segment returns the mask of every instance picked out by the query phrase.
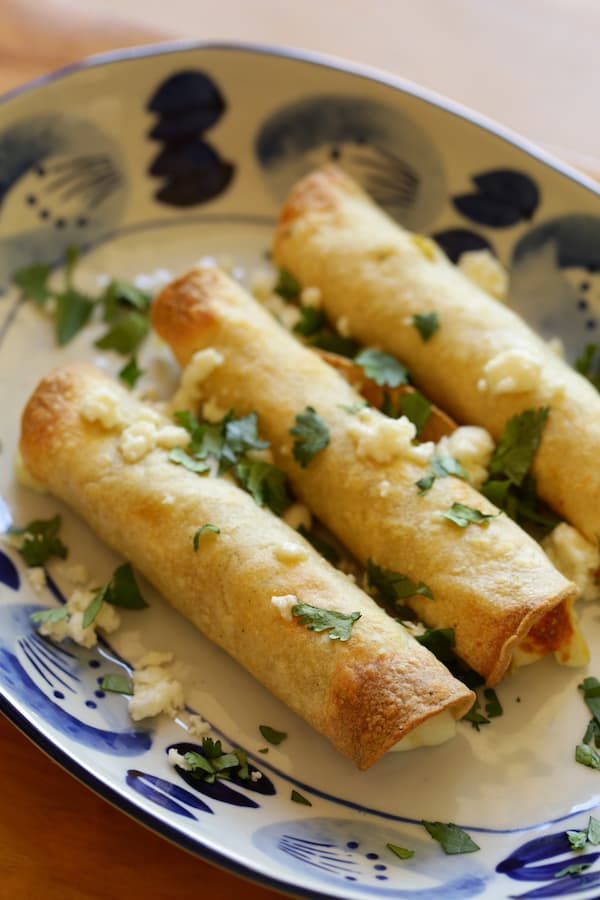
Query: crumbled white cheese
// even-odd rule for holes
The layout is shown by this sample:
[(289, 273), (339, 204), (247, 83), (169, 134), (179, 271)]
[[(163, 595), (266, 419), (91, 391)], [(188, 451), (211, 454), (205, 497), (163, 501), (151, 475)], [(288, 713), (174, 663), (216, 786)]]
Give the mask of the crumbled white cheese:
[(379, 494), (382, 498), (388, 496), (391, 486), (390, 482), (385, 479), (380, 482), (379, 487)]
[(346, 316), (342, 316), (337, 319), (336, 324), (336, 329), (339, 334), (343, 337), (347, 338), (351, 336), (351, 332), (349, 318)]
[(291, 611), (292, 607), (298, 603), (298, 599), (297, 596), (289, 594), (290, 595), (275, 595), (271, 597), (271, 602), (279, 611), (282, 617), (287, 621), (292, 621), (293, 617)]
[(205, 420), (212, 423), (218, 422), (222, 420), (228, 411), (227, 409), (222, 407), (214, 400), (211, 398), (203, 404), (202, 411), (202, 415)]
[(111, 385), (99, 384), (88, 390), (82, 399), (79, 409), (81, 416), (89, 422), (97, 422), (108, 431), (126, 424), (117, 396)]
[(190, 435), (184, 428), (174, 425), (163, 425), (157, 430), (155, 440), (157, 447), (170, 450), (176, 447), (186, 447), (190, 440)]
[(461, 426), (450, 435), (442, 437), (438, 443), (436, 452), (441, 456), (448, 455), (453, 457), (464, 467), (468, 474), (468, 480), (474, 487), (479, 488), (485, 481), (487, 477), (487, 471), (494, 449), (494, 442), (492, 437), (485, 429), (475, 426)]
[(150, 293), (154, 293), (167, 285), (173, 278), (173, 274), (168, 270), (164, 268), (157, 268), (153, 273), (139, 273), (133, 278), (133, 283), (139, 290)]
[(459, 270), (467, 277), (481, 288), (499, 300), (503, 300), (507, 297), (509, 279), (507, 271), (496, 257), (487, 249), (467, 251), (460, 256), (458, 263)]
[(365, 407), (348, 419), (347, 432), (355, 444), (357, 457), (369, 459), (377, 463), (386, 464), (398, 457), (414, 460), (425, 461), (432, 455), (433, 444), (423, 444), (416, 446), (412, 443), (416, 436), (416, 429), (413, 423), (405, 416), (395, 419), (386, 417), (370, 407)]
[[(134, 721), (157, 715), (164, 712), (173, 717), (184, 705), (184, 694), (182, 685), (162, 663), (152, 664), (152, 659), (171, 661), (173, 654), (154, 654), (150, 653), (139, 663), (134, 670), (132, 677), (134, 691), (129, 703), (129, 714)], [(141, 663), (146, 663), (143, 667), (139, 667)]]
[(108, 634), (114, 631), (120, 626), (120, 616), (112, 604), (103, 603), (97, 615), (92, 623), (84, 628), (83, 623), (84, 612), (94, 597), (94, 592), (87, 590), (75, 590), (68, 600), (66, 606), (68, 613), (66, 617), (57, 622), (42, 622), (39, 627), (39, 633), (59, 642), (68, 637), (76, 643), (88, 648), (95, 646), (97, 642), (97, 631), (98, 627)]
[(255, 770), (250, 773), (250, 779), (252, 782), (256, 782), (260, 780), (263, 777), (261, 772), (256, 770)]
[(279, 561), (292, 565), (307, 559), (309, 554), (306, 547), (291, 541), (287, 541), (274, 547), (273, 554)]
[(133, 423), (125, 428), (119, 437), (118, 446), (119, 451), (124, 460), (129, 463), (135, 463), (142, 459), (156, 447), (156, 443), (157, 429), (152, 423), (141, 420)]
[(135, 666), (136, 669), (143, 669), (152, 666), (161, 666), (173, 663), (174, 655), (172, 651), (163, 651), (151, 650), (146, 653), (136, 661)]
[(301, 526), (310, 531), (312, 524), (312, 516), (310, 510), (304, 505), (300, 503), (293, 503), (285, 510), (282, 517), (284, 522), (290, 527), (297, 531)]
[(37, 593), (41, 592), (46, 586), (46, 575), (43, 566), (35, 566), (27, 569), (27, 577), (29, 582)]
[(222, 354), (214, 348), (209, 347), (195, 352), (190, 361), (183, 371), (180, 385), (171, 402), (171, 409), (178, 410), (195, 409), (200, 399), (201, 383), (217, 368), (225, 361)]
[(208, 733), (211, 728), (210, 723), (205, 720), (200, 714), (190, 713), (184, 712), (178, 716), (178, 721), (186, 730), (189, 735), (196, 736), (202, 736)]
[(185, 755), (180, 753), (176, 748), (172, 747), (168, 751), (167, 758), (170, 765), (174, 767), (178, 767), (185, 771), (191, 771), (193, 768), (192, 764), (185, 759)]
[(300, 298), (301, 305), (316, 308), (320, 308), (322, 305), (322, 294), (320, 288), (315, 286), (308, 286), (301, 289)]
[(538, 356), (527, 349), (521, 348), (514, 348), (500, 352), (485, 364), (482, 377), (478, 382), (477, 387), (480, 392), (488, 391), (492, 394), (518, 393), (530, 390), (538, 384), (542, 363)]
[(291, 331), (301, 318), (301, 313), (299, 307), (291, 303), (287, 302), (277, 294), (273, 293), (263, 301), (263, 305), (286, 329)]
[(556, 526), (550, 534), (542, 540), (542, 546), (547, 556), (557, 569), (569, 580), (576, 584), (580, 597), (585, 600), (596, 600), (600, 598), (600, 585), (595, 583), (596, 574), (600, 567), (600, 561), (598, 548), (586, 540), (575, 528), (563, 522)]

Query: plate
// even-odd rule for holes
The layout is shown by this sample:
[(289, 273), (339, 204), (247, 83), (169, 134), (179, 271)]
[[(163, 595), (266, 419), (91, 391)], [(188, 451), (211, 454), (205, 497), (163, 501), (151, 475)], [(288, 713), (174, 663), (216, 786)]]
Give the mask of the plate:
[[(107, 275), (159, 283), (204, 256), (229, 259), (240, 278), (264, 263), (280, 201), (296, 178), (321, 162), (333, 158), (370, 189), (391, 215), (415, 230), (433, 235), (454, 260), (466, 249), (489, 248), (510, 268), (513, 303), (547, 338), (560, 335), (571, 358), (597, 334), (600, 309), (600, 201), (597, 186), (548, 159), (522, 140), (420, 89), (369, 71), (262, 47), (176, 46), (98, 56), (7, 97), (0, 107), (0, 422), (0, 526), (61, 513), (71, 562), (82, 563), (101, 584), (120, 561), (55, 500), (19, 486), (12, 471), (22, 405), (41, 376), (61, 361), (84, 358), (115, 372), (123, 362), (92, 345), (102, 326), (93, 323), (64, 348), (55, 347), (50, 321), (34, 303), (22, 301), (11, 282), (13, 271), (38, 259), (60, 266), (67, 245), (81, 247), (77, 286), (95, 293)], [(444, 746), (388, 756), (362, 774), (144, 585), (150, 609), (124, 614), (123, 629), (93, 650), (45, 642), (32, 630), (29, 613), (68, 592), (66, 567), (49, 565), (47, 587), (36, 592), (16, 551), (4, 544), (0, 553), (0, 708), (21, 728), (77, 777), (161, 834), (219, 865), (299, 896), (437, 898), (599, 896), (600, 868), (596, 851), (572, 853), (564, 831), (583, 828), (600, 803), (599, 773), (574, 763), (574, 751), (588, 720), (577, 686), (582, 674), (545, 660), (506, 679), (497, 689), (505, 714), (477, 731), (462, 722), (455, 740)], [(227, 747), (242, 746), (263, 777), (254, 782), (191, 786), (167, 763), (168, 746), (191, 739), (178, 722), (163, 718), (132, 725), (125, 697), (98, 689), (103, 673), (124, 667), (139, 648), (173, 650), (189, 707), (204, 716)], [(447, 856), (423, 829), (422, 819), (459, 824), (482, 848), (476, 853)], [(144, 358), (166, 393), (176, 383), (177, 369), (163, 349), (149, 339)], [(592, 648), (600, 646), (599, 615), (590, 604), (581, 611)], [(263, 755), (262, 722), (290, 735)], [(580, 875), (555, 876), (574, 861), (592, 866)], [(410, 860), (395, 857), (388, 844), (415, 850)], [(311, 805), (292, 803), (292, 790), (301, 793)]]

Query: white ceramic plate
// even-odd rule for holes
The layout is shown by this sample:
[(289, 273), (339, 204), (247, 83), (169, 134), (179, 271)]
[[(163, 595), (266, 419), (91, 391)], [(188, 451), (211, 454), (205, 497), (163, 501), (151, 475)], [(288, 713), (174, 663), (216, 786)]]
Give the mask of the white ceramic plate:
[[(56, 349), (49, 320), (31, 303), (22, 302), (10, 282), (14, 270), (37, 259), (59, 264), (66, 245), (76, 243), (85, 251), (77, 272), (78, 285), (97, 292), (99, 277), (179, 272), (203, 255), (227, 255), (247, 271), (265, 259), (279, 202), (296, 178), (322, 160), (335, 158), (374, 192), (390, 213), (414, 229), (435, 235), (452, 257), (471, 247), (490, 246), (511, 269), (514, 304), (547, 336), (561, 335), (571, 357), (595, 335), (600, 304), (600, 199), (592, 183), (566, 172), (511, 135), (417, 89), (374, 74), (261, 48), (179, 47), (106, 56), (75, 67), (6, 98), (0, 110), (0, 526), (61, 512), (71, 562), (82, 562), (100, 584), (118, 562), (77, 519), (52, 499), (17, 486), (12, 472), (20, 409), (41, 376), (61, 360), (86, 358), (117, 371), (123, 361), (92, 348), (101, 325), (91, 325), (63, 350)], [(90, 652), (70, 645), (54, 647), (34, 634), (29, 617), (32, 608), (53, 603), (53, 593), (68, 590), (59, 566), (47, 591), (35, 594), (17, 552), (5, 547), (0, 553), (0, 708), (74, 774), (157, 831), (206, 858), (269, 885), (305, 896), (429, 898), (599, 896), (600, 872), (595, 848), (584, 855), (592, 868), (578, 876), (554, 876), (573, 859), (564, 831), (583, 827), (600, 802), (600, 774), (574, 763), (574, 750), (589, 718), (576, 687), (582, 675), (545, 661), (508, 678), (498, 689), (505, 714), (477, 732), (465, 723), (449, 745), (386, 757), (362, 774), (146, 588), (150, 610), (126, 614), (123, 629), (108, 644)], [(166, 748), (187, 739), (186, 731), (165, 717), (133, 727), (123, 697), (99, 693), (97, 679), (126, 661), (133, 642), (150, 649), (174, 650), (190, 706), (203, 715), (227, 746), (243, 746), (264, 778), (254, 783), (191, 787), (167, 763)], [(422, 819), (457, 823), (469, 831), (482, 850), (468, 855), (446, 856), (420, 825)], [(176, 370), (150, 341), (144, 355), (167, 392)], [(261, 722), (290, 734), (285, 742), (262, 756)], [(598, 612), (588, 606), (582, 615), (593, 650), (599, 634)], [(401, 861), (385, 847), (390, 843), (415, 850), (413, 858)], [(299, 790), (313, 806), (291, 802), (291, 789)]]

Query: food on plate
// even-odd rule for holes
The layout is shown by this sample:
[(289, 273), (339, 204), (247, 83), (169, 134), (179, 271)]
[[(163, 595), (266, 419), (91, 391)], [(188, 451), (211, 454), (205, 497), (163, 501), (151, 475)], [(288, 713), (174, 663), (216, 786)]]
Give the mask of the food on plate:
[(176, 450), (189, 441), (188, 433), (92, 366), (72, 363), (43, 378), (23, 411), (20, 447), (24, 462), (33, 477), (79, 513), (110, 546), (124, 555), (187, 618), (364, 770), (405, 738), (415, 744), (436, 742), (452, 734), (454, 720), (467, 712), (475, 697), (438, 660), (342, 573), (330, 566), (305, 540), (226, 477), (203, 476), (171, 460)]
[(187, 397), (197, 410), (210, 408), (234, 409), (239, 416), (257, 410), (261, 432), (270, 442), (275, 463), (285, 471), (296, 494), (366, 567), (372, 585), (389, 598), (405, 600), (429, 626), (454, 629), (456, 653), (491, 684), (499, 680), (513, 661), (526, 662), (553, 651), (561, 662), (580, 664), (587, 660), (586, 648), (571, 610), (575, 589), (550, 563), (537, 543), (465, 481), (451, 475), (453, 460), (437, 455), (434, 443), (414, 444), (416, 428), (407, 418), (393, 419), (368, 406), (338, 372), (290, 335), (236, 283), (214, 267), (198, 266), (166, 287), (154, 302), (151, 318), (155, 329), (170, 345), (184, 370), (182, 381)]
[[(334, 323), (342, 318), (350, 336), (398, 357), (410, 370), (418, 386), (430, 399), (458, 421), (485, 427), (497, 440), (509, 418), (529, 408), (550, 408), (532, 470), (540, 496), (595, 544), (600, 533), (600, 470), (596, 462), (600, 445), (600, 397), (590, 383), (565, 363), (510, 309), (477, 286), (447, 259), (431, 239), (405, 230), (379, 209), (354, 181), (336, 167), (328, 166), (307, 176), (294, 187), (282, 208), (274, 245), (274, 258), (303, 284), (320, 290), (323, 309)], [(424, 333), (419, 326), (428, 322), (435, 327)]]

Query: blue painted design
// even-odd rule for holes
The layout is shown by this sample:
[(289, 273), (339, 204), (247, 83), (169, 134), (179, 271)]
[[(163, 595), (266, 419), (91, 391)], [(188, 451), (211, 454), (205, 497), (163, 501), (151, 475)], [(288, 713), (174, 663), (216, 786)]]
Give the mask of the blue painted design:
[[(31, 713), (79, 744), (116, 756), (131, 756), (146, 752), (152, 745), (152, 735), (143, 729), (132, 729), (125, 701), (108, 704), (101, 710), (86, 703), (93, 695), (94, 678), (87, 664), (90, 656), (99, 654), (99, 649), (88, 650), (77, 647), (74, 654), (43, 638), (32, 629), (30, 615), (40, 607), (13, 605), (0, 608), (0, 686), (11, 700), (26, 706)], [(101, 665), (109, 662), (112, 670), (117, 663), (114, 658), (99, 661)]]
[[(257, 808), (261, 805), (245, 794), (232, 788), (232, 784), (245, 790), (267, 796), (276, 794), (276, 789), (270, 779), (248, 761), (249, 774), (258, 773), (261, 777), (255, 782), (251, 778), (243, 779), (233, 770), (226, 781), (219, 779), (212, 783), (207, 782), (193, 773), (178, 766), (174, 767), (178, 775), (192, 788), (210, 798), (230, 805), (247, 808)], [(203, 755), (202, 745), (189, 742), (178, 742), (168, 747), (166, 752), (172, 748), (176, 750), (182, 755), (189, 751)]]
[(486, 238), (479, 234), (468, 229), (454, 228), (437, 232), (431, 235), (452, 262), (456, 264), (462, 254), (469, 251), (488, 250), (495, 254), (495, 252), (490, 242)]
[(471, 179), (477, 190), (475, 192), (456, 195), (452, 199), (455, 208), (464, 216), (481, 225), (498, 228), (508, 227), (532, 218), (539, 203), (539, 191), (535, 182), (530, 176), (518, 171), (506, 169), (496, 169), (475, 176)]
[[(367, 821), (312, 817), (267, 825), (254, 834), (253, 843), (270, 857), (291, 867), (299, 881), (309, 870), (317, 873), (330, 890), (351, 891), (354, 887), (362, 896), (365, 890), (374, 896), (427, 900), (437, 900), (441, 897), (463, 900), (481, 895), (492, 875), (477, 859), (444, 856), (433, 842), (413, 833), (400, 833), (386, 826)], [(416, 854), (410, 859), (402, 861), (384, 847), (389, 842), (414, 849)], [(424, 876), (426, 886), (406, 888), (407, 872), (415, 876)]]
[(18, 591), (20, 586), (20, 580), (18, 572), (15, 565), (7, 554), (0, 550), (0, 582), (15, 591)]
[(155, 199), (170, 206), (183, 207), (194, 206), (213, 199), (225, 191), (233, 178), (235, 167), (231, 162), (223, 160), (215, 148), (202, 139), (205, 132), (215, 125), (227, 109), (225, 101), (216, 83), (203, 72), (191, 70), (178, 72), (162, 82), (148, 103), (148, 110), (158, 115), (158, 122), (149, 133), (149, 138), (163, 144), (163, 149), (150, 165), (149, 172), (151, 176), (163, 179), (162, 185), (155, 194)]
[(185, 807), (187, 806), (211, 814), (213, 813), (212, 809), (199, 798), (190, 792), (165, 779), (132, 769), (127, 771), (126, 780), (127, 785), (145, 798), (170, 811), (194, 820), (198, 818)]
[[(511, 270), (511, 300), (522, 315), (548, 337), (560, 334), (570, 359), (575, 358), (590, 338), (589, 332), (596, 328), (600, 312), (600, 216), (572, 214), (547, 220), (530, 230), (519, 240), (514, 249)], [(585, 298), (581, 297), (583, 281), (585, 285)]]
[[(600, 872), (586, 873), (556, 877), (569, 864), (587, 864), (591, 866), (600, 856), (600, 852), (582, 853), (574, 853), (564, 831), (538, 837), (523, 844), (496, 866), (496, 871), (517, 881), (534, 882), (548, 881), (550, 883), (529, 891), (511, 896), (527, 898), (565, 896), (576, 893), (595, 885), (600, 885)], [(541, 860), (549, 860), (562, 855), (558, 861), (540, 865)]]
[(266, 177), (278, 200), (282, 200), (295, 182), (310, 170), (329, 161), (334, 161), (358, 181), (389, 214), (409, 227), (420, 230), (435, 217), (447, 193), (444, 169), (438, 150), (418, 124), (399, 110), (378, 102), (371, 98), (343, 95), (317, 95), (289, 104), (273, 113), (261, 127), (255, 142), (255, 151)]
[(67, 245), (93, 239), (120, 218), (126, 194), (126, 183), (120, 148), (114, 140), (94, 124), (79, 118), (55, 113), (22, 120), (0, 132), (0, 218), (11, 221), (11, 235), (0, 241), (0, 284), (8, 282), (15, 270), (37, 259), (49, 260), (60, 259)]

